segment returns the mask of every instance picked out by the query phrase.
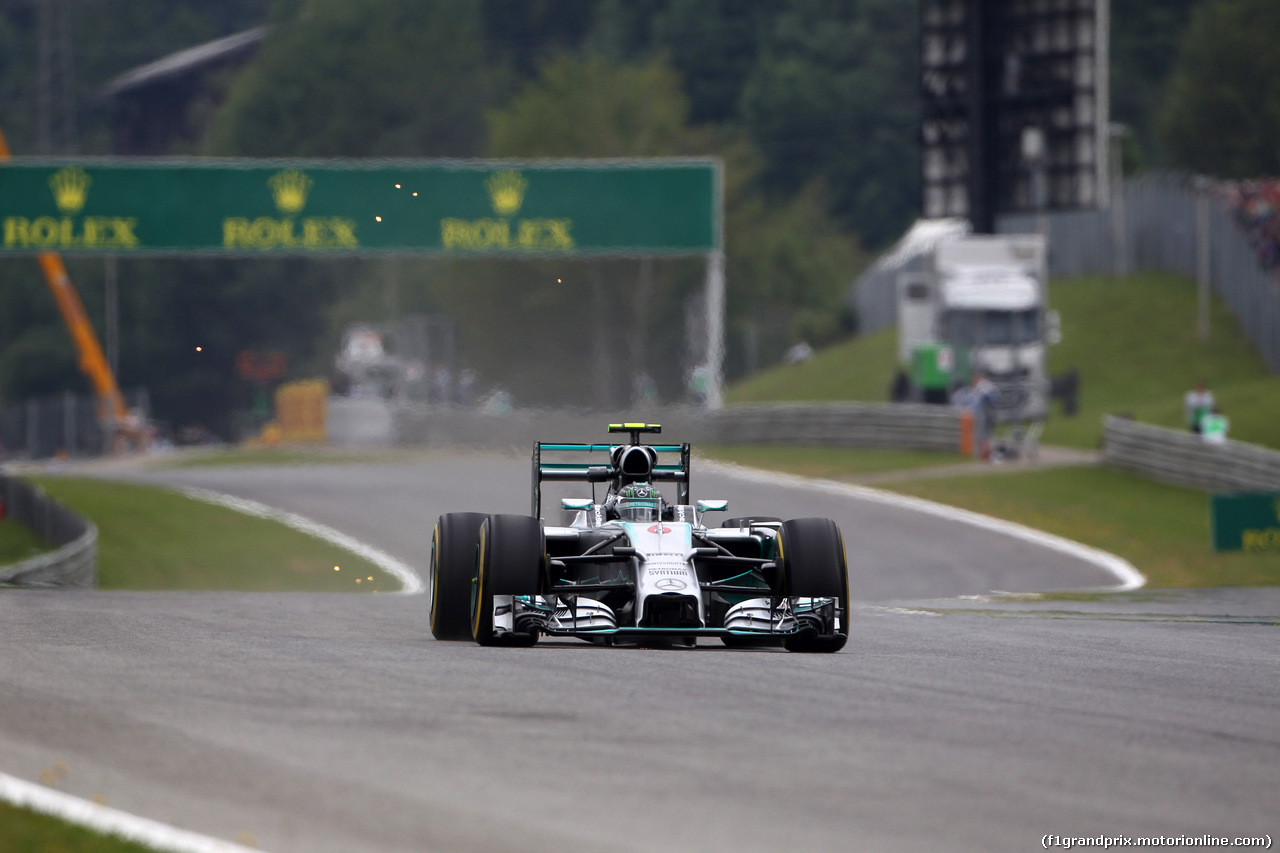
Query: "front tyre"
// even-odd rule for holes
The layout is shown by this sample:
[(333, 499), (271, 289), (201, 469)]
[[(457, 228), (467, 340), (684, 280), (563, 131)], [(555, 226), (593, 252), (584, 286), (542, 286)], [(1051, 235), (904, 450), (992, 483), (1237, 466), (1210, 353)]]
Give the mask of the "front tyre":
[[(825, 518), (801, 518), (783, 522), (778, 541), (779, 558), (783, 569), (784, 594), (796, 604), (797, 615), (802, 627), (799, 633), (786, 637), (783, 644), (790, 652), (829, 653), (839, 651), (847, 642), (850, 597), (847, 566), (842, 535), (834, 522)], [(797, 599), (828, 599), (830, 603), (807, 610), (801, 607)]]
[(438, 640), (459, 641), (471, 639), (470, 600), (479, 530), (487, 514), (464, 512), (441, 514), (433, 532), (432, 549), (427, 588), (431, 597), (429, 622), (432, 635)]
[(514, 598), (518, 596), (534, 597), (540, 593), (546, 556), (545, 540), (540, 520), (534, 517), (515, 515), (490, 515), (480, 526), (476, 556), (475, 578), (471, 591), (471, 636), (481, 645), (531, 645), (538, 640), (537, 630), (515, 630)]

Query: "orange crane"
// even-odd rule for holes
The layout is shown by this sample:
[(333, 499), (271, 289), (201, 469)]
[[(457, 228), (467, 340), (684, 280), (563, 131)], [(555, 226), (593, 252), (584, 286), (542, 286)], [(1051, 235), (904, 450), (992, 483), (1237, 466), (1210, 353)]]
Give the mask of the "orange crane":
[[(78, 294), (72, 285), (60, 255), (54, 252), (40, 252), (37, 260), (69, 331), (78, 354), (78, 366), (89, 378), (101, 403), (100, 416), (114, 434), (130, 422), (127, 406)], [(2, 131), (0, 131), (0, 163), (8, 161), (11, 155)]]

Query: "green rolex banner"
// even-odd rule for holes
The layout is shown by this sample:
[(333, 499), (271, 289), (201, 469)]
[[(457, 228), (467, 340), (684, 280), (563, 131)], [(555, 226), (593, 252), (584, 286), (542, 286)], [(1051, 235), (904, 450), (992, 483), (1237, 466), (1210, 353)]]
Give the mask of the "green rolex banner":
[(1240, 492), (1211, 495), (1211, 523), (1214, 549), (1218, 551), (1241, 550), (1248, 552), (1280, 551), (1280, 492)]
[(18, 158), (0, 166), (0, 252), (50, 251), (131, 254), (389, 254), (442, 253), (532, 255), (696, 255), (720, 250), (720, 165), (710, 158), (600, 161), (280, 161), (225, 159), (123, 160), (38, 160)]

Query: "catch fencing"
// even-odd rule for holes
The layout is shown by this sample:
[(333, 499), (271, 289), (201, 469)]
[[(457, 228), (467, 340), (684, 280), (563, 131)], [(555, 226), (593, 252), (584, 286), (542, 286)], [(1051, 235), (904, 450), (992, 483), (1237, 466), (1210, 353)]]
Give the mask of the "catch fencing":
[(4, 515), (27, 526), (44, 542), (59, 546), (56, 550), (9, 565), (0, 567), (0, 585), (53, 587), (58, 586), (94, 586), (97, 574), (97, 529), (91, 522), (50, 498), (41, 488), (28, 482), (0, 475), (0, 495)]
[[(104, 427), (101, 417), (101, 404), (97, 396), (66, 393), (37, 398), (0, 407), (0, 459), (42, 459), (62, 455), (75, 457), (104, 455), (112, 450), (112, 437)], [(139, 388), (125, 394), (128, 408), (141, 412), (143, 424), (148, 420), (150, 405), (147, 389)]]
[[(642, 419), (663, 425), (660, 442), (703, 442), (707, 434), (705, 413), (692, 407), (646, 408), (641, 412), (533, 409), (488, 410), (474, 407), (401, 405), (390, 408), (389, 432), (396, 444), (414, 446), (466, 446), (528, 450), (535, 441), (606, 443), (610, 437), (606, 430), (608, 424)], [(367, 431), (357, 430), (348, 416), (354, 411), (340, 406), (335, 407), (331, 400), (330, 413), (338, 413), (347, 436), (367, 436)]]
[(1217, 444), (1207, 442), (1197, 434), (1139, 423), (1110, 415), (1104, 420), (1103, 455), (1105, 464), (1157, 480), (1189, 488), (1223, 491), (1248, 490), (1280, 491), (1280, 452), (1247, 443), (1233, 441)]
[[(1088, 275), (1122, 275), (1137, 271), (1165, 271), (1196, 278), (1201, 270), (1200, 245), (1207, 245), (1208, 257), (1203, 259), (1210, 285), (1220, 294), (1273, 373), (1280, 372), (1280, 283), (1259, 265), (1258, 255), (1212, 187), (1181, 174), (1157, 173), (1128, 179), (1110, 209), (1056, 212), (1044, 215), (1026, 214), (1002, 216), (997, 223), (998, 232), (1007, 234), (1040, 232), (1042, 221), (1049, 239), (1049, 273), (1054, 278)], [(852, 296), (862, 334), (896, 325), (896, 272), (917, 268), (922, 262), (919, 254), (902, 254), (893, 265), (878, 264), (856, 282)], [(1199, 215), (1203, 210), (1205, 233), (1201, 236)]]
[[(772, 444), (936, 450), (957, 452), (961, 447), (959, 411), (950, 407), (916, 404), (864, 403), (779, 403), (731, 406), (711, 412), (683, 406), (645, 412), (645, 419), (662, 424), (664, 441), (727, 444)], [(636, 413), (602, 413), (560, 411), (514, 410), (501, 414), (449, 407), (402, 407), (393, 414), (395, 442), (406, 445), (446, 446), (454, 444), (524, 448), (539, 440), (598, 442), (606, 441), (605, 424), (636, 419)]]

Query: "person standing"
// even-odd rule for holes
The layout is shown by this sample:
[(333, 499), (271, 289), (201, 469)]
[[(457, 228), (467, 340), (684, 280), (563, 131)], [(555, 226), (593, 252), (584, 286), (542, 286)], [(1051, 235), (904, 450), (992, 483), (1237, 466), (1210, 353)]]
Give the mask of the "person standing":
[(1213, 412), (1215, 408), (1215, 399), (1213, 393), (1208, 390), (1204, 381), (1198, 381), (1194, 389), (1186, 394), (1184, 398), (1184, 418), (1191, 432), (1200, 434), (1202, 430), (1201, 422), (1204, 416)]

